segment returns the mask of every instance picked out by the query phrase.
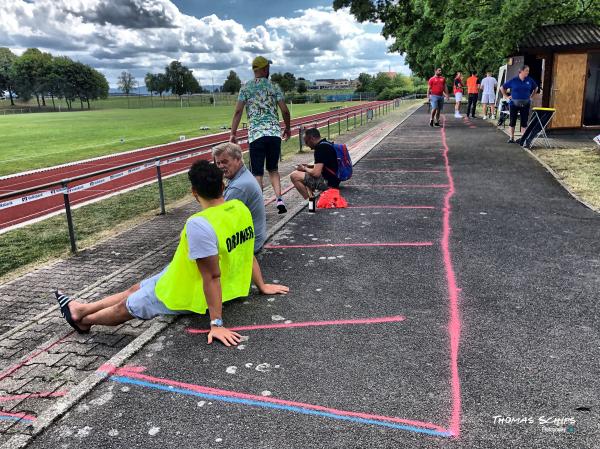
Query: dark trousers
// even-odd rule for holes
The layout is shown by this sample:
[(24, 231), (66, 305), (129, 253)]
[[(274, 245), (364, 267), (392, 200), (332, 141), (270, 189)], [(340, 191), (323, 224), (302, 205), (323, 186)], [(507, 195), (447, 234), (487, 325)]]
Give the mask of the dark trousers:
[(478, 98), (478, 94), (474, 93), (469, 93), (468, 95), (467, 116), (468, 118), (469, 116), (473, 117), (475, 116), (475, 112)]

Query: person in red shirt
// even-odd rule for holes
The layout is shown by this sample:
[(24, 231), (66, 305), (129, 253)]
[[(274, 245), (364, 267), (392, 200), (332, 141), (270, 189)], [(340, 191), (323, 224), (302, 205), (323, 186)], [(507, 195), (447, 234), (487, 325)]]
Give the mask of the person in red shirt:
[(475, 118), (475, 112), (479, 93), (480, 83), (476, 71), (472, 71), (470, 76), (467, 80), (468, 103), (467, 108), (467, 117), (471, 116), (471, 117)]
[(462, 99), (463, 91), (463, 87), (464, 87), (462, 79), (462, 73), (458, 71), (454, 80), (453, 92), (455, 97), (455, 118), (462, 118), (462, 115), (460, 113), (460, 108)]
[(427, 96), (431, 104), (431, 109), (430, 126), (440, 126), (439, 121), (440, 114), (444, 103), (444, 96), (448, 101), (449, 95), (445, 79), (442, 75), (442, 68), (437, 68), (434, 76), (429, 79), (428, 84)]

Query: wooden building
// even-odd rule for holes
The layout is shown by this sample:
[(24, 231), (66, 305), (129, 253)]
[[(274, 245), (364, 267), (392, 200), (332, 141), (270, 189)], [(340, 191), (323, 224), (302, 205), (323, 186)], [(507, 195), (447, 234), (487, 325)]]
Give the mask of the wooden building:
[(535, 101), (537, 106), (556, 108), (556, 114), (551, 124), (551, 128), (565, 128), (600, 127), (600, 26), (589, 24), (544, 25), (521, 43), (516, 54), (509, 59), (507, 69), (507, 79), (517, 75), (519, 67), (525, 64), (530, 66), (530, 76), (537, 81), (542, 89), (542, 96)]

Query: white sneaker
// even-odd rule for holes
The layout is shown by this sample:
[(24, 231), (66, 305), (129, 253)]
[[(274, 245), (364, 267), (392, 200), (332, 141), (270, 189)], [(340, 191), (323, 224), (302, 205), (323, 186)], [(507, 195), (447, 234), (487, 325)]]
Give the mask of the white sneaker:
[(495, 114), (494, 116), (493, 114), (491, 117), (492, 120), (495, 120), (496, 118)]
[(462, 118), (462, 116), (459, 112), (455, 112), (454, 116), (456, 117), (454, 118)]
[(487, 114), (486, 116), (485, 114), (482, 118), (483, 120), (487, 120), (488, 118)]

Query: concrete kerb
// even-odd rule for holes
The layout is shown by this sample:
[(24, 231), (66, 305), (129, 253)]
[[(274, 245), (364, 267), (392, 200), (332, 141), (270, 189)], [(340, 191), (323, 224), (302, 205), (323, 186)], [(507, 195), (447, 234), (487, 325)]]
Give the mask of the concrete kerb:
[[(51, 407), (40, 414), (32, 426), (30, 435), (16, 435), (4, 444), (0, 449), (21, 449), (27, 446), (31, 440), (46, 429), (70, 410), (75, 404), (89, 393), (110, 374), (102, 371), (98, 370), (88, 376), (61, 398)], [(140, 350), (157, 335), (177, 320), (177, 317), (158, 317), (150, 327), (106, 362), (107, 366), (120, 367)], [(353, 155), (353, 164), (358, 162), (395, 129), (399, 126), (422, 106), (419, 105), (412, 110), (401, 121), (379, 136), (376, 141), (357, 155)], [(306, 206), (304, 201), (289, 212), (286, 217), (270, 228), (267, 233), (266, 241), (270, 240), (278, 231), (303, 210)], [(127, 267), (134, 265), (144, 258), (148, 257), (175, 242), (180, 237), (177, 237), (130, 263)], [(41, 313), (31, 321), (21, 326), (19, 330), (24, 329), (50, 313), (55, 312), (58, 307), (52, 306), (46, 311)], [(78, 293), (81, 295), (91, 290), (114, 275), (110, 274)], [(358, 141), (374, 129), (370, 129), (352, 141)], [(4, 334), (13, 334), (19, 331), (13, 329)]]

